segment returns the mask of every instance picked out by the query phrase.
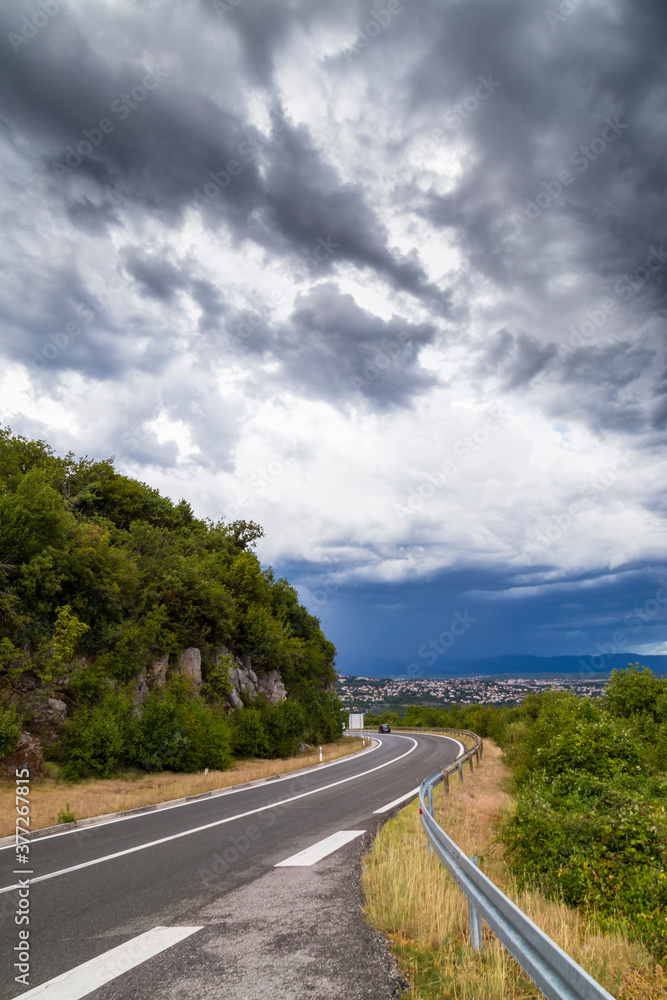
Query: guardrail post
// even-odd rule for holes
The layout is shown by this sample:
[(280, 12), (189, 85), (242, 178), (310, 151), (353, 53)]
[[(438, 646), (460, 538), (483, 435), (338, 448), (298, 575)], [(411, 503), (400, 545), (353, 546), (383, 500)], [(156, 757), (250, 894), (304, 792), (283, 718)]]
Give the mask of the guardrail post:
[(444, 785), (446, 794), (449, 795), (449, 774), (448, 770), (443, 772)]
[[(428, 813), (432, 818), (434, 816), (433, 795), (433, 787), (429, 786), (427, 790), (427, 800), (426, 804)], [(429, 856), (433, 856), (433, 848), (429, 839), (428, 848)]]
[(472, 774), (473, 770), (473, 764), (472, 755), (468, 758), (469, 762), (470, 771)]
[[(472, 949), (478, 952), (482, 952), (482, 935), (481, 918), (477, 910), (470, 899), (468, 900), (469, 908), (470, 940)], [(477, 856), (473, 856), (468, 859), (477, 867), (478, 863)]]
[(458, 762), (458, 768), (459, 778), (460, 782), (463, 782), (463, 767), (462, 762)]

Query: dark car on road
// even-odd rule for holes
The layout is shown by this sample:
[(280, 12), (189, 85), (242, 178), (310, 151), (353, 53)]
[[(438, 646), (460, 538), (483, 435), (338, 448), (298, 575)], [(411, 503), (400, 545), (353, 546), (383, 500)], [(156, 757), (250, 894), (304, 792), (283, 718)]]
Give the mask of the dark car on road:
[(390, 733), (391, 731), (390, 725), (386, 723), (382, 724), (380, 724), (379, 727), (378, 732), (381, 733)]

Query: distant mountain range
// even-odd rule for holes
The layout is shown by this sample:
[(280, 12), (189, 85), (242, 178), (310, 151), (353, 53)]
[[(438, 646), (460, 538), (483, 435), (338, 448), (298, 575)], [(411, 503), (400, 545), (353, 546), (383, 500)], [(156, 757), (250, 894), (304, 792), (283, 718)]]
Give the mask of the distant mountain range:
[(647, 655), (628, 653), (599, 655), (542, 657), (530, 655), (507, 655), (467, 661), (463, 660), (442, 660), (432, 665), (420, 664), (419, 673), (409, 672), (406, 661), (360, 656), (355, 662), (354, 668), (346, 667), (346, 674), (374, 677), (410, 677), (469, 676), (512, 674), (524, 675), (543, 674), (576, 674), (586, 677), (608, 674), (614, 668), (624, 669), (630, 663), (638, 662), (658, 674), (667, 673), (667, 655)]

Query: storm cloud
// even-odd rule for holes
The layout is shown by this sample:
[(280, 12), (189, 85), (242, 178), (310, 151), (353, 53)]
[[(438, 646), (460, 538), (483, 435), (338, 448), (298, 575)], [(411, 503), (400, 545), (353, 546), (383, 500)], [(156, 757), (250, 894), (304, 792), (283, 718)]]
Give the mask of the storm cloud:
[[(667, 404), (666, 308), (667, 304), (666, 11), (655, 0), (589, 0), (561, 5), (547, 0), (409, 0), (372, 6), (360, 0), (180, 0), (143, 4), (8, 0), (0, 12), (0, 157), (3, 194), (0, 419), (17, 431), (45, 437), (58, 449), (115, 458), (126, 471), (192, 503), (203, 516), (237, 509), (266, 527), (261, 558), (296, 568), (306, 593), (318, 593), (318, 580), (336, 581), (321, 613), (343, 636), (346, 621), (336, 602), (349, 588), (386, 588), (378, 604), (412, 606), (404, 588), (430, 587), (435, 600), (469, 572), (476, 592), (495, 579), (508, 606), (528, 587), (542, 633), (516, 615), (516, 649), (535, 653), (546, 635), (555, 652), (584, 650), (592, 641), (584, 620), (598, 600), (605, 623), (619, 613), (620, 590), (644, 565), (657, 573), (666, 554), (662, 492)], [(586, 580), (585, 613), (569, 613), (563, 585), (580, 595)], [(509, 647), (498, 634), (474, 647), (479, 656)], [(658, 622), (652, 622), (645, 648), (660, 649)]]

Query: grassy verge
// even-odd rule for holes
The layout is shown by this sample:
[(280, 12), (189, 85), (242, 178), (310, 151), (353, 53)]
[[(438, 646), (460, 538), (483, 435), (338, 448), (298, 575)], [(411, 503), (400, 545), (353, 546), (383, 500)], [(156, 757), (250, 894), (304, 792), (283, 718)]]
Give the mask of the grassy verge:
[[(484, 951), (480, 956), (469, 948), (467, 900), (438, 860), (429, 856), (416, 802), (384, 826), (364, 862), (363, 879), (367, 920), (388, 937), (404, 974), (411, 984), (413, 1000), (533, 1000), (543, 996), (483, 923)], [(502, 762), (499, 749), (490, 741), (485, 741), (484, 764), (460, 784), (453, 780), (449, 798), (440, 785), (435, 794), (435, 813), (438, 823), (468, 855), (477, 855), (481, 869), (514, 900), (525, 913), (612, 994), (622, 1000), (664, 1000), (667, 996), (667, 979), (642, 945), (628, 940), (621, 930), (603, 934), (596, 930), (594, 919), (532, 893), (517, 894), (507, 876), (500, 846), (494, 840), (494, 828), (501, 811), (512, 809), (508, 772)]]
[[(149, 805), (289, 772), (319, 763), (319, 751), (315, 749), (292, 758), (275, 760), (251, 759), (242, 761), (230, 770), (191, 774), (127, 772), (120, 776), (108, 779), (89, 779), (76, 782), (68, 782), (48, 777), (30, 786), (30, 829), (35, 830), (58, 823), (60, 810), (71, 811), (78, 820)], [(15, 782), (0, 784), (0, 837), (14, 834), (14, 808)], [(344, 737), (323, 747), (323, 761), (329, 761), (354, 753), (362, 747), (362, 740), (357, 737)]]

